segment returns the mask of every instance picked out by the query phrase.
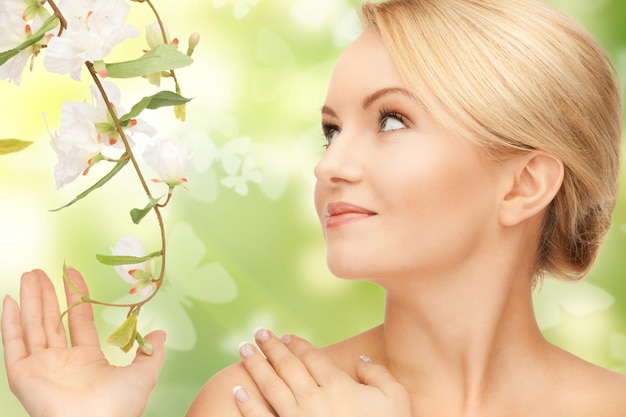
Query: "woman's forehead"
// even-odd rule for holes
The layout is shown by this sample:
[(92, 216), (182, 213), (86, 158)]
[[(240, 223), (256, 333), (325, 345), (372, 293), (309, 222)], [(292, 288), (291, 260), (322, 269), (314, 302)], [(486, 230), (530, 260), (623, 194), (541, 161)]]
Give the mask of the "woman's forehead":
[(367, 29), (346, 49), (337, 62), (331, 77), (328, 93), (344, 94), (347, 87), (360, 87), (371, 92), (363, 91), (364, 96), (372, 92), (384, 88), (395, 87), (400, 88), (405, 86), (401, 77), (396, 69), (392, 59), (379, 34), (375, 29)]

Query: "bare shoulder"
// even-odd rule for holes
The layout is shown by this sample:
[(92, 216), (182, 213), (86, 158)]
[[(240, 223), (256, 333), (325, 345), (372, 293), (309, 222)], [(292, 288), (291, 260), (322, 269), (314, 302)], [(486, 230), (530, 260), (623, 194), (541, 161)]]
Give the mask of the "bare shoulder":
[(564, 404), (568, 404), (580, 416), (626, 417), (626, 375), (606, 369), (571, 355), (567, 360), (567, 366), (562, 369), (560, 386), (558, 395), (562, 399)]
[[(242, 417), (232, 391), (235, 386), (241, 386), (250, 394), (264, 400), (257, 386), (240, 361), (222, 370), (209, 379), (198, 393), (187, 412), (186, 417)], [(354, 377), (355, 369), (359, 356), (364, 354), (376, 359), (381, 356), (377, 347), (378, 331), (376, 328), (321, 349), (343, 370)]]
[(187, 412), (186, 417), (242, 417), (232, 391), (235, 386), (242, 386), (245, 390), (253, 395), (261, 396), (256, 385), (240, 362), (223, 369), (208, 380), (198, 393)]
[[(264, 399), (256, 384), (244, 367), (242, 363), (238, 362), (220, 371), (207, 381), (191, 404), (185, 417), (242, 417), (233, 394), (233, 388), (237, 386), (243, 387), (247, 393), (262, 399)], [(355, 367), (360, 355), (367, 355), (373, 358), (380, 357), (376, 343), (378, 330), (374, 328), (358, 335), (321, 349), (342, 369), (347, 373), (354, 376)]]
[(593, 416), (602, 415), (608, 417), (626, 417), (626, 375), (615, 372), (592, 365), (588, 373), (589, 378), (585, 381), (589, 390), (593, 392), (587, 404), (588, 415)]

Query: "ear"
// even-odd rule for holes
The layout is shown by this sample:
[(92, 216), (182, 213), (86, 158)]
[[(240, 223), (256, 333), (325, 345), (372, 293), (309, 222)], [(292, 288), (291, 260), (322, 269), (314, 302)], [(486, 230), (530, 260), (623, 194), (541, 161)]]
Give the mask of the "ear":
[(552, 201), (562, 185), (564, 174), (564, 167), (562, 161), (551, 155), (537, 150), (514, 157), (507, 165), (511, 168), (509, 172), (511, 181), (501, 205), (499, 215), (500, 224), (504, 226), (514, 226), (542, 212)]

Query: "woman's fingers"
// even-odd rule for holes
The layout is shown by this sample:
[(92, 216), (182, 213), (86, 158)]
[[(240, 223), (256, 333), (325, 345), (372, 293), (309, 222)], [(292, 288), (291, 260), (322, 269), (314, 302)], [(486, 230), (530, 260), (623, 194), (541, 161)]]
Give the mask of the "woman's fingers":
[(141, 377), (153, 384), (155, 383), (159, 374), (165, 358), (165, 352), (164, 345), (166, 337), (166, 332), (158, 330), (145, 335), (145, 339), (147, 340), (152, 344), (154, 351), (152, 355), (146, 355), (139, 349), (133, 361), (133, 366)]
[(291, 351), (282, 340), (278, 339), (273, 333), (265, 329), (260, 329), (255, 332), (255, 341), (273, 367), (278, 376), (283, 380), (294, 394), (306, 394), (319, 387), (318, 381), (314, 379), (302, 360), (295, 355)]
[(233, 387), (233, 394), (236, 400), (238, 406), (241, 412), (244, 417), (276, 417), (276, 414), (269, 410), (265, 404), (258, 398), (251, 393), (250, 393), (240, 386)]
[(20, 292), (20, 296), (21, 326), (26, 349), (28, 353), (47, 348), (47, 336), (44, 327), (43, 311), (44, 307), (43, 282), (49, 278), (41, 271), (35, 270), (23, 274), (21, 279)]
[(25, 358), (28, 353), (24, 341), (20, 316), (20, 311), (16, 301), (6, 295), (3, 303), (3, 307), (1, 323), (2, 341), (4, 348), (4, 356), (5, 366), (10, 376), (12, 365)]
[[(68, 324), (72, 346), (99, 346), (99, 341), (94, 321), (93, 309), (91, 303), (83, 303), (72, 308), (68, 313)], [(64, 284), (68, 308), (73, 305), (81, 301), (81, 295), (76, 293), (72, 288), (73, 284), (85, 296), (89, 295), (87, 287), (81, 274), (76, 270), (72, 268), (67, 268), (68, 276), (72, 283), (71, 285), (64, 279)]]
[(409, 398), (405, 388), (396, 380), (386, 367), (375, 363), (368, 356), (362, 356), (356, 367), (357, 378), (364, 384), (378, 389), (388, 397), (391, 398), (408, 406), (409, 402)]
[(340, 370), (334, 362), (322, 351), (303, 338), (291, 334), (284, 335), (281, 339), (288, 348), (305, 366), (318, 385), (323, 386), (336, 382), (344, 378), (349, 378), (344, 372)]
[(47, 275), (42, 270), (36, 271), (39, 279), (42, 297), (43, 326), (46, 334), (48, 347), (67, 347), (67, 341), (64, 327), (61, 322), (61, 315), (58, 301), (55, 289)]
[[(265, 357), (250, 343), (244, 343), (240, 345), (239, 352), (244, 366), (259, 388), (263, 396), (268, 402), (278, 413), (278, 415), (288, 415), (288, 411), (297, 405), (294, 395), (290, 389), (277, 373)], [(255, 407), (250, 406), (250, 410)]]

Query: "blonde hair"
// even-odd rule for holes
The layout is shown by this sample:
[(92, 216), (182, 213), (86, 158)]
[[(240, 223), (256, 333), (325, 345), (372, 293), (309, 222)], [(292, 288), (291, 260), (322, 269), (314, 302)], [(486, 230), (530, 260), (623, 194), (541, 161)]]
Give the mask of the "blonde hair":
[(534, 0), (391, 0), (380, 4), (367, 3), (362, 6), (361, 17), (366, 27), (375, 27), (380, 34), (408, 88), (437, 122), (473, 140), (491, 156), (498, 158), (533, 149), (542, 150), (560, 159), (565, 167), (564, 183), (546, 213), (538, 247), (535, 279), (546, 273), (566, 279), (581, 279), (593, 264), (600, 244), (609, 228), (617, 196), (622, 114), (620, 88), (615, 71), (606, 53), (578, 23), (549, 6)]

